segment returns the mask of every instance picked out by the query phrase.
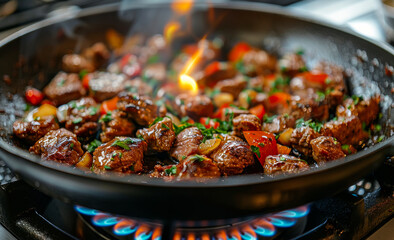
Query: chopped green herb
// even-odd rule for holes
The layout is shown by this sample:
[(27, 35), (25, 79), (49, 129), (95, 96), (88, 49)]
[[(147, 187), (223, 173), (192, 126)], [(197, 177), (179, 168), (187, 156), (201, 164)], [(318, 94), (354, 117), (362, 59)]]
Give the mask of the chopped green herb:
[(88, 74), (88, 71), (85, 69), (84, 69), (80, 71), (79, 74), (79, 78), (81, 79), (85, 78), (83, 77)]
[(72, 100), (74, 101), (71, 101), (67, 104), (72, 108), (77, 108), (77, 106), (76, 101)]
[(266, 113), (263, 117), (263, 121), (266, 123), (272, 123), (273, 121), (277, 116), (277, 115), (270, 116), (270, 118)]
[(65, 84), (66, 80), (67, 79), (61, 79), (57, 84), (57, 86), (63, 86)]
[(98, 108), (96, 107), (90, 107), (89, 110), (89, 115), (93, 116), (97, 114), (98, 110)]
[(29, 111), (31, 109), (32, 105), (28, 104), (27, 102), (24, 106), (24, 111)]
[(376, 124), (375, 127), (376, 132), (377, 131), (381, 131), (382, 128), (380, 124)]
[(264, 147), (266, 145), (263, 143), (258, 143), (259, 146)]
[(157, 54), (150, 56), (147, 61), (147, 64), (151, 64), (159, 62), (160, 59), (158, 54)]
[(327, 85), (331, 83), (333, 81), (329, 78), (326, 78), (325, 80), (325, 84), (327, 84)]
[(305, 66), (302, 67), (297, 70), (300, 72), (307, 72), (308, 70), (309, 69)]
[(192, 161), (196, 161), (201, 162), (205, 160), (205, 158), (203, 156), (199, 155), (196, 154), (196, 155), (191, 156), (190, 159)]
[(163, 120), (163, 117), (158, 117), (148, 126), (150, 127), (159, 122)]
[(70, 145), (70, 149), (73, 149), (74, 145), (74, 143), (71, 143)]
[(252, 101), (251, 97), (249, 96), (251, 95), (247, 95), (247, 102), (248, 106), (250, 106)]
[(145, 140), (142, 135), (137, 135), (136, 137), (142, 140), (142, 141), (146, 141)]
[(112, 112), (110, 111), (108, 111), (101, 119), (100, 121), (105, 122), (110, 122), (112, 119), (111, 115), (112, 117)]
[(323, 101), (325, 98), (325, 93), (318, 91), (316, 93), (318, 97), (317, 97), (316, 101), (319, 102)]
[(336, 117), (332, 118), (332, 121), (337, 121), (338, 119), (339, 118)]
[(362, 128), (365, 132), (366, 130), (366, 128), (367, 126), (365, 122), (362, 122)]
[(182, 160), (186, 159), (186, 156), (182, 156), (181, 158)]
[(261, 155), (259, 147), (251, 145), (251, 149), (258, 157), (259, 159), (261, 156)]
[(109, 159), (112, 161), (116, 160), (112, 157)]
[(134, 165), (135, 164), (131, 165), (129, 169), (134, 172), (135, 170)]
[(171, 105), (165, 104), (166, 109), (172, 114), (175, 116), (178, 116), (178, 113)]
[(118, 140), (116, 140), (110, 145), (113, 146), (117, 146), (122, 148), (126, 150), (130, 150), (130, 146), (129, 148), (128, 144), (133, 144), (134, 142), (131, 138), (127, 138), (123, 140), (116, 139)]
[(278, 133), (276, 136), (275, 134), (275, 139), (278, 140), (280, 136)]
[(77, 124), (81, 122), (82, 122), (83, 119), (79, 117), (80, 118), (75, 118), (72, 122), (72, 123)]
[(286, 158), (282, 156), (279, 158), (281, 161), (286, 161)]
[(383, 115), (384, 114), (380, 113), (379, 112), (378, 119), (382, 119)]
[(104, 168), (107, 170), (111, 170), (111, 167), (107, 165), (104, 165)]
[(167, 174), (165, 175), (171, 176), (176, 174), (177, 170), (176, 166), (171, 166), (173, 167), (164, 170), (164, 172)]
[(330, 94), (332, 94), (330, 93), (334, 91), (335, 90), (331, 88), (327, 88), (324, 93), (326, 96)]
[(39, 121), (40, 119), (40, 117), (36, 117), (35, 116), (34, 121)]
[(170, 128), (166, 125), (163, 123), (162, 123), (161, 127), (169, 130)]
[(363, 97), (361, 96), (352, 95), (351, 98), (353, 99), (354, 105), (356, 105), (361, 101), (363, 101)]
[(346, 144), (341, 146), (342, 150), (347, 151), (349, 155), (350, 154), (351, 154), (350, 146)]
[(384, 138), (386, 136), (382, 135), (378, 137), (380, 138), (377, 139), (377, 143), (381, 142)]
[(88, 151), (90, 153), (91, 153), (98, 147), (102, 144), (101, 141), (100, 141), (96, 139), (94, 140), (88, 144), (87, 152)]
[(304, 50), (302, 49), (298, 49), (296, 52), (297, 55), (303, 55), (304, 54)]
[(317, 122), (312, 121), (311, 119), (306, 121), (305, 122), (303, 118), (296, 120), (296, 128), (302, 127), (305, 126), (312, 128), (314, 131), (319, 132), (320, 132), (321, 128), (323, 127), (323, 123)]
[(208, 116), (205, 122), (205, 125), (209, 125), (210, 123), (210, 118)]

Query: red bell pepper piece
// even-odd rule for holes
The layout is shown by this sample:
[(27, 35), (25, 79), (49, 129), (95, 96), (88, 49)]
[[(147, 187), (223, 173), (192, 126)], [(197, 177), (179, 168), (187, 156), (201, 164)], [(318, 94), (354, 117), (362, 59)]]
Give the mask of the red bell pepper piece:
[(216, 61), (215, 61), (211, 63), (205, 68), (205, 70), (204, 71), (206, 76), (211, 75), (220, 70), (221, 69), (220, 62)]
[(250, 113), (256, 116), (261, 120), (262, 120), (265, 113), (265, 110), (263, 105), (261, 104), (258, 105), (250, 109), (249, 110)]
[(91, 75), (88, 74), (84, 75), (84, 76), (82, 80), (82, 84), (85, 89), (89, 89), (89, 86), (90, 76)]
[(319, 72), (305, 72), (300, 75), (306, 79), (304, 80), (306, 80), (312, 83), (317, 83), (321, 85), (325, 85), (326, 84), (326, 80), (329, 76), (327, 74)]
[(274, 93), (268, 98), (270, 105), (274, 105), (281, 104), (286, 106), (288, 105), (290, 100), (291, 100), (291, 95), (287, 93), (281, 92), (277, 92), (275, 93)]
[(244, 131), (243, 133), (248, 143), (251, 147), (251, 150), (254, 152), (262, 166), (264, 166), (264, 163), (267, 156), (272, 155), (276, 155), (278, 154), (278, 150), (277, 145), (274, 134), (268, 132), (262, 131)]
[(200, 123), (204, 125), (206, 129), (207, 128), (208, 129), (212, 127), (212, 128), (217, 129), (220, 125), (220, 123), (216, 121), (215, 121), (212, 119), (206, 117), (202, 117), (201, 119), (200, 117)]
[(212, 118), (222, 119), (223, 116), (224, 118), (224, 115), (225, 109), (230, 107), (230, 104), (226, 103), (227, 104), (223, 104), (214, 114), (213, 112)]
[(235, 62), (241, 58), (242, 58), (244, 54), (252, 49), (252, 47), (248, 44), (244, 42), (240, 42), (234, 46), (231, 50), (229, 54), (229, 60), (233, 62)]
[(116, 109), (118, 100), (118, 97), (114, 97), (114, 98), (104, 101), (102, 103), (100, 107), (100, 113), (103, 115), (107, 113), (108, 111), (112, 111)]
[(26, 101), (33, 105), (36, 105), (40, 104), (44, 97), (43, 93), (39, 90), (34, 88), (28, 88), (25, 93), (25, 95)]

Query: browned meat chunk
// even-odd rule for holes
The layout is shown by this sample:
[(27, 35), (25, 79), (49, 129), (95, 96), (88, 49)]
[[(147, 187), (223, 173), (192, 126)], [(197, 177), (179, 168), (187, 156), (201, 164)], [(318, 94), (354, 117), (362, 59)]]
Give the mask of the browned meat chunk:
[(226, 176), (239, 174), (243, 172), (245, 168), (254, 164), (254, 157), (252, 152), (249, 148), (248, 144), (241, 140), (232, 140), (231, 138), (226, 141), (226, 139), (224, 140), (222, 145), (216, 149), (210, 156), (212, 159), (218, 166), (222, 174), (222, 175)]
[(171, 176), (184, 180), (189, 179), (197, 181), (200, 181), (204, 179), (208, 179), (213, 178), (220, 177), (220, 171), (217, 165), (209, 158), (205, 156), (199, 155), (193, 155), (182, 160), (176, 165), (171, 165), (165, 166), (155, 165), (155, 171), (150, 175), (153, 177), (171, 177)]
[(149, 148), (155, 151), (161, 152), (170, 150), (175, 139), (175, 133), (173, 129), (172, 119), (165, 117), (164, 119), (156, 123), (151, 127), (138, 130), (136, 134), (137, 136), (141, 136), (147, 143)]
[(87, 49), (86, 48), (82, 54), (87, 60), (90, 63), (94, 66), (95, 70), (100, 68), (101, 67), (105, 64), (106, 64), (110, 56), (110, 54), (107, 48), (103, 43), (99, 42), (88, 48)]
[(261, 124), (260, 119), (256, 116), (252, 114), (243, 114), (238, 116), (233, 119), (233, 129), (237, 137), (243, 137), (243, 131), (260, 131), (261, 129)]
[(111, 141), (114, 138), (118, 136), (131, 136), (133, 133), (135, 129), (135, 125), (126, 118), (122, 116), (121, 115), (118, 111), (109, 111), (99, 119), (102, 124), (101, 126), (102, 128), (102, 132), (100, 135), (101, 140), (103, 143)]
[(367, 137), (368, 139), (368, 134), (362, 130), (362, 124), (358, 117), (354, 116), (343, 118), (336, 121), (330, 121), (325, 123), (320, 133), (325, 136), (331, 136), (336, 138), (340, 143), (344, 144), (348, 144), (356, 146), (360, 145)]
[(47, 97), (58, 105), (64, 104), (68, 102), (79, 98), (86, 94), (86, 92), (82, 85), (80, 80), (78, 74), (68, 74), (63, 72), (59, 72), (44, 89), (44, 93)]
[(268, 174), (291, 173), (296, 173), (304, 171), (309, 169), (309, 166), (306, 161), (300, 159), (293, 156), (280, 154), (279, 155), (269, 156), (265, 159), (264, 168), (264, 174)]
[(329, 75), (329, 79), (325, 81), (325, 84), (326, 88), (333, 89), (338, 86), (342, 88), (346, 91), (346, 87), (344, 79), (345, 79), (345, 74), (343, 68), (339, 66), (326, 62), (319, 62), (316, 67), (315, 65), (314, 71), (321, 72), (323, 72)]
[(93, 153), (93, 165), (95, 171), (113, 171), (125, 173), (137, 173), (143, 171), (143, 160), (144, 154), (147, 150), (147, 146), (146, 142), (136, 138), (124, 137), (117, 137), (112, 140), (98, 147)]
[(305, 62), (300, 54), (292, 53), (288, 54), (286, 54), (281, 60), (280, 58), (279, 64), (281, 71), (285, 74), (289, 76), (293, 76), (302, 71), (306, 68)]
[(72, 165), (76, 164), (83, 153), (80, 142), (77, 140), (77, 136), (71, 132), (63, 128), (60, 129), (49, 131), (46, 135), (38, 140), (29, 150), (30, 152), (35, 154), (40, 155), (43, 160), (47, 160), (59, 162), (67, 164)]
[(98, 126), (97, 122), (99, 117), (99, 110), (97, 105), (94, 99), (89, 97), (85, 97), (80, 99), (76, 101), (69, 102), (67, 105), (59, 107), (59, 109), (67, 108), (67, 112), (65, 118), (65, 128), (75, 133), (79, 137), (88, 139), (92, 137), (98, 131)]
[(193, 96), (188, 98), (184, 100), (185, 106), (185, 108), (187, 115), (196, 120), (200, 119), (200, 117), (208, 117), (212, 115), (214, 108), (213, 104), (211, 100), (208, 96), (204, 95), (196, 95), (198, 96)]
[(267, 75), (272, 73), (276, 71), (277, 62), (276, 58), (270, 55), (266, 52), (262, 50), (257, 49), (253, 49), (244, 54), (242, 58), (242, 61), (245, 66), (245, 69), (251, 69), (251, 72), (246, 73), (249, 75)]
[(167, 73), (165, 64), (161, 63), (153, 63), (155, 64), (150, 64), (145, 67), (144, 70), (143, 74), (145, 78), (153, 79), (158, 81), (161, 82), (165, 81), (167, 76)]
[(311, 156), (312, 152), (312, 149), (310, 143), (312, 140), (320, 136), (321, 135), (312, 129), (313, 128), (307, 127), (301, 127), (293, 130), (290, 140), (290, 142), (293, 148), (294, 148), (306, 156)]
[(67, 54), (63, 56), (62, 61), (62, 69), (67, 72), (74, 73), (78, 73), (83, 70), (90, 72), (94, 71), (94, 67), (85, 57), (78, 54)]
[(179, 133), (176, 137), (176, 139), (172, 149), (171, 150), (171, 157), (175, 158), (179, 161), (189, 156), (189, 155), (196, 154), (198, 150), (198, 146), (199, 146), (203, 138), (203, 136), (200, 130), (196, 127), (191, 127), (185, 129)]
[(129, 118), (133, 120), (138, 124), (144, 126), (148, 126), (155, 120), (158, 115), (158, 108), (149, 97), (145, 96), (141, 96), (131, 93), (123, 92), (118, 95), (119, 99), (117, 105), (118, 109), (126, 113)]
[(293, 128), (295, 125), (295, 119), (291, 115), (285, 114), (281, 114), (283, 115), (278, 116), (270, 121), (268, 122), (264, 122), (262, 128), (262, 130), (276, 134), (281, 132), (288, 128)]
[(306, 120), (312, 119), (320, 121), (324, 121), (328, 120), (329, 116), (329, 107), (325, 100), (326, 99), (318, 99), (318, 97), (313, 95), (312, 96), (311, 94), (312, 98), (306, 99), (306, 98), (291, 102), (291, 110), (292, 108), (291, 114), (295, 119), (299, 119), (302, 118)]
[(379, 97), (374, 97), (370, 99), (366, 100), (363, 100), (359, 97), (354, 97), (354, 99), (350, 98), (346, 99), (343, 103), (343, 105), (338, 105), (336, 113), (337, 117), (343, 117), (358, 116), (361, 122), (367, 124), (365, 125), (369, 125), (378, 115), (379, 111), (379, 101), (380, 101)]
[(341, 144), (336, 140), (332, 137), (322, 136), (311, 141), (312, 151), (312, 155), (314, 159), (317, 163), (321, 164), (325, 162), (335, 160), (346, 156), (343, 152), (341, 146)]
[(215, 88), (220, 90), (220, 92), (222, 92), (229, 93), (233, 95), (234, 99), (237, 99), (242, 90), (247, 86), (247, 81), (245, 81), (243, 76), (241, 74), (233, 79), (224, 80), (217, 83), (215, 87)]
[(100, 102), (114, 97), (122, 91), (124, 90), (124, 85), (126, 81), (125, 75), (121, 74), (112, 73), (104, 72), (96, 72), (89, 75), (89, 89), (90, 95), (94, 97), (94, 99)]
[(47, 117), (41, 118), (37, 120), (34, 120), (30, 122), (25, 122), (22, 120), (18, 120), (14, 122), (13, 127), (13, 132), (15, 136), (22, 140), (27, 142), (29, 144), (33, 144), (50, 131), (58, 129), (59, 127), (53, 116), (49, 116)]
[(330, 109), (335, 109), (338, 105), (342, 103), (345, 93), (346, 92), (344, 87), (340, 86), (337, 86), (332, 89), (329, 89), (328, 92), (330, 93), (326, 94), (326, 99)]

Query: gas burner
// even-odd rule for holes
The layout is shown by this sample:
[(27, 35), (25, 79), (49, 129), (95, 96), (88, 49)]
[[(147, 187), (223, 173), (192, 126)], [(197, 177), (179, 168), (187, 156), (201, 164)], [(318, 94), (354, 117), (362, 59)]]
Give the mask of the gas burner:
[[(203, 240), (214, 239), (229, 239), (233, 240), (248, 239), (288, 239), (302, 234), (305, 228), (307, 216), (309, 212), (309, 206), (305, 205), (297, 208), (246, 220), (237, 223), (220, 225), (220, 221), (210, 221), (211, 226), (195, 227), (201, 223), (195, 224), (189, 222), (188, 225), (194, 227), (175, 227), (175, 232), (172, 239), (199, 239)], [(90, 224), (92, 229), (98, 232), (98, 234), (107, 236), (112, 239), (129, 239), (158, 240), (162, 239), (163, 222), (150, 222), (132, 219), (119, 216), (80, 206), (75, 206), (76, 211), (86, 224)]]

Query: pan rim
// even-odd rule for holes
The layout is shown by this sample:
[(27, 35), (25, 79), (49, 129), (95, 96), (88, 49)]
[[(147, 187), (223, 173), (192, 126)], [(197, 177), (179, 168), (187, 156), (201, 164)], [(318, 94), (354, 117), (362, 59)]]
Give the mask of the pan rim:
[[(268, 177), (261, 174), (252, 174), (224, 177), (220, 177), (218, 181), (208, 181), (203, 183), (184, 181), (175, 181), (167, 182), (162, 179), (151, 178), (147, 175), (127, 175), (121, 176), (112, 173), (104, 174), (90, 174), (76, 168), (69, 167), (59, 163), (53, 162), (43, 161), (40, 157), (33, 155), (22, 149), (16, 148), (0, 138), (0, 148), (4, 151), (26, 161), (67, 174), (84, 178), (94, 179), (100, 181), (156, 187), (177, 188), (209, 188), (249, 186), (284, 181), (301, 178), (305, 176), (312, 176), (321, 172), (328, 171), (333, 171), (337, 168), (373, 154), (384, 148), (390, 147), (394, 147), (394, 135), (383, 141), (361, 151), (341, 159), (326, 163), (324, 166), (320, 166), (301, 173), (275, 176), (274, 178)], [(387, 43), (373, 40), (341, 26), (337, 26), (315, 17), (306, 16), (303, 14), (276, 6), (265, 4), (248, 2), (248, 3), (235, 1), (230, 3), (217, 2), (212, 4), (216, 8), (235, 10), (243, 10), (273, 14), (308, 22), (319, 26), (323, 26), (361, 39), (393, 55), (394, 55), (394, 48)], [(36, 30), (55, 24), (72, 19), (103, 13), (110, 12), (118, 10), (119, 4), (115, 3), (85, 9), (77, 12), (73, 12), (59, 16), (46, 19), (23, 28), (1, 40), (0, 41), (0, 48), (14, 40)], [(125, 10), (142, 8), (147, 6), (152, 7), (161, 7), (172, 2), (170, 1), (162, 1), (159, 3), (134, 3)], [(208, 5), (201, 2), (197, 2), (195, 8), (202, 9)]]

